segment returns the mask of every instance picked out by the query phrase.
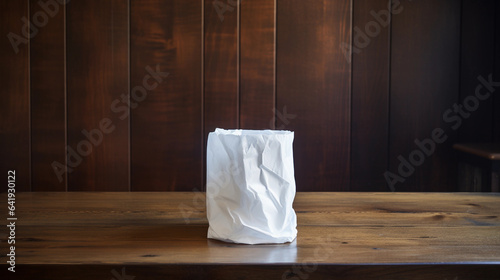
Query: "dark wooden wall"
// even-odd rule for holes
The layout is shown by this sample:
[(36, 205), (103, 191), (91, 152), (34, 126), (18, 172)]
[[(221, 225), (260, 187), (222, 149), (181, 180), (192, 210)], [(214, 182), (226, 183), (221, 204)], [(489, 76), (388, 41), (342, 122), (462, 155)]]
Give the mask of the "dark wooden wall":
[(0, 105), (0, 150), (2, 175), (15, 169), (17, 191), (191, 191), (204, 189), (206, 135), (215, 128), (284, 129), (295, 131), (294, 155), (298, 191), (457, 191), (457, 161), (451, 146), (457, 142), (483, 142), (500, 141), (500, 97), (495, 92), (464, 117), (453, 110), (474, 93), (480, 83), (478, 77), (500, 81), (500, 2), (493, 0), (402, 0), (391, 3), (386, 0), (234, 0), (73, 0), (66, 4), (58, 0), (0, 0), (0, 78), (2, 101)]

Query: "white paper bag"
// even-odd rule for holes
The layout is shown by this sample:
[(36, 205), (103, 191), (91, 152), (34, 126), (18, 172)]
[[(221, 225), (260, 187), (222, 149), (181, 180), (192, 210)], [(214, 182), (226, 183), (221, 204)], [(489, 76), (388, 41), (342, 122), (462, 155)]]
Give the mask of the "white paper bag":
[(207, 148), (207, 217), (209, 222), (208, 237), (229, 242), (251, 244), (292, 242), (297, 235), (296, 224), (296, 214), (292, 207), (296, 189), (294, 176), (293, 153), (292, 148), (294, 133), (289, 131), (257, 130), (231, 130), (217, 129), (209, 134)]

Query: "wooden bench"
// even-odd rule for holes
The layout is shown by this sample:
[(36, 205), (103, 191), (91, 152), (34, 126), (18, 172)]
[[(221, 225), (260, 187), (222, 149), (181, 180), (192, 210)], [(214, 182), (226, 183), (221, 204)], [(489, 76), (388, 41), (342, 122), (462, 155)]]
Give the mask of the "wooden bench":
[[(130, 280), (157, 279), (436, 279), (442, 280), (487, 279), (500, 279), (500, 194), (486, 193), (297, 193), (294, 205), (298, 218), (298, 237), (293, 243), (268, 245), (241, 245), (206, 239), (207, 227), (204, 193), (90, 193), (72, 192), (68, 193), (17, 193), (15, 216), (4, 216), (3, 221), (15, 217), (15, 273), (7, 271), (8, 232), (1, 230), (0, 279), (126, 279)], [(0, 195), (2, 201), (7, 201), (6, 193)]]
[(459, 151), (459, 160), (468, 164), (479, 168), (478, 172), (471, 172), (471, 169), (461, 166), (459, 173), (459, 184), (463, 186), (459, 189), (462, 191), (486, 191), (499, 192), (500, 188), (500, 183), (499, 179), (500, 171), (500, 143), (470, 143), (468, 144), (456, 144), (452, 147)]

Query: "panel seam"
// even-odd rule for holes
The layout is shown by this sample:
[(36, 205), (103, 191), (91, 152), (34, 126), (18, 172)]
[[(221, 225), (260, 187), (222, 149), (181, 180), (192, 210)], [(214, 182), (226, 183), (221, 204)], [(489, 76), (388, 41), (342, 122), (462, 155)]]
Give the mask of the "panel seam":
[(277, 13), (278, 7), (278, 0), (274, 0), (274, 32), (273, 37), (274, 35), (273, 41), (274, 39), (273, 62), (274, 65), (273, 70), (273, 107), (272, 114), (273, 126), (275, 126), (270, 128), (272, 129), (276, 129), (277, 125), (277, 120), (276, 115), (278, 103), (278, 93), (277, 86), (278, 88), (277, 77), (277, 55), (278, 57), (277, 50), (277, 35), (278, 31), (277, 29), (278, 11)]
[[(128, 63), (127, 67), (128, 73), (127, 94), (130, 99), (131, 89), (131, 2), (132, 1), (128, 0), (127, 7), (128, 8), (127, 15), (128, 25), (127, 23), (128, 30), (127, 34), (128, 56)], [(132, 148), (132, 118), (131, 109), (129, 106), (128, 111), (129, 109), (128, 115), (129, 113), (128, 124), (128, 191), (131, 192), (132, 190)]]
[(241, 100), (240, 96), (241, 92), (240, 84), (240, 80), (241, 70), (240, 72), (241, 63), (240, 59), (241, 59), (240, 55), (241, 49), (240, 38), (241, 34), (241, 0), (237, 2), (237, 24), (236, 28), (237, 36), (237, 68), (236, 66), (237, 74), (237, 90), (236, 95), (237, 101), (236, 99), (237, 109), (237, 128), (239, 129), (241, 126), (241, 115), (240, 117), (241, 111)]
[(200, 52), (201, 58), (201, 87), (200, 91), (201, 99), (201, 155), (201, 176), (200, 185), (201, 189), (207, 191), (204, 183), (205, 179), (205, 169), (206, 165), (205, 154), (206, 154), (205, 150), (206, 144), (205, 146), (206, 141), (205, 136), (205, 97), (205, 81), (204, 77), (205, 73), (205, 42), (204, 44), (205, 36), (205, 3), (204, 5), (205, 0), (200, 0), (201, 2), (201, 54)]
[[(32, 152), (32, 126), (31, 97), (31, 42), (32, 44), (31, 36), (28, 36), (28, 66), (27, 72), (28, 76), (28, 118), (29, 122), (28, 127), (29, 133), (28, 162), (28, 168), (29, 172), (28, 177), (29, 177), (28, 184), (28, 188), (30, 192), (33, 191), (33, 175)], [(31, 18), (31, 4), (30, 6), (31, 1), (27, 1), (27, 12), (28, 18)]]
[(65, 166), (66, 171), (65, 174), (65, 191), (68, 192), (69, 187), (68, 174), (67, 169), (68, 171), (68, 124), (67, 109), (68, 105), (67, 82), (67, 3), (64, 3), (63, 29), (64, 27), (63, 34), (64, 38), (63, 39), (64, 63), (63, 67), (64, 77), (64, 119), (65, 131), (64, 136), (65, 134), (64, 144)]
[[(352, 167), (353, 162), (352, 157), (353, 151), (352, 146), (353, 136), (352, 138), (353, 132), (353, 104), (352, 100), (353, 88), (353, 51), (351, 46), (349, 56), (350, 54), (349, 84), (348, 97), (349, 107), (348, 105), (349, 111), (349, 125), (348, 148), (348, 162), (347, 167), (349, 168), (348, 173), (347, 179), (349, 180), (347, 185), (348, 191), (352, 191), (352, 173), (354, 169)], [(354, 1), (350, 0), (350, 19), (349, 24), (350, 38), (350, 45), (353, 46), (353, 35), (354, 13)]]
[(392, 4), (389, 7), (389, 23), (390, 21), (388, 36), (388, 74), (387, 97), (387, 122), (386, 131), (387, 135), (386, 156), (387, 154), (386, 163), (386, 170), (389, 170), (391, 166), (390, 164), (391, 162), (390, 155), (391, 157), (391, 104), (392, 92), (391, 94), (392, 88), (392, 47), (393, 21), (393, 17)]

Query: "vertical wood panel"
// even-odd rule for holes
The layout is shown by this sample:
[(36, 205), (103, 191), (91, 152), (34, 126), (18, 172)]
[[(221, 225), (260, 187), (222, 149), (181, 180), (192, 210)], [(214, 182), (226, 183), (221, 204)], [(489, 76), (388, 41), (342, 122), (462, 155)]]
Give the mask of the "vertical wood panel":
[[(487, 80), (489, 75), (493, 74), (494, 70), (495, 42), (494, 32), (495, 26), (495, 0), (464, 0), (462, 8), (461, 66), (460, 91), (460, 103), (469, 96), (474, 96), (476, 88), (479, 84), (478, 76), (482, 76)], [(480, 102), (477, 110), (469, 113), (470, 117), (465, 119), (459, 130), (459, 142), (489, 142), (493, 140), (492, 130), (493, 124), (493, 97)], [(486, 93), (487, 89), (483, 88), (481, 93)]]
[(275, 0), (252, 0), (252, 1), (241, 1), (240, 48), (240, 128), (249, 129), (271, 129), (275, 127), (273, 110), (275, 107), (275, 85), (274, 81), (275, 75)]
[[(30, 0), (30, 12), (31, 16), (43, 14), (47, 15), (47, 23), (30, 42), (31, 109), (32, 155), (32, 191), (66, 191), (66, 175), (63, 168), (58, 166), (66, 165), (66, 121), (65, 108), (66, 104), (65, 87), (65, 7), (53, 0), (54, 5), (41, 7), (38, 0)], [(53, 163), (56, 170), (52, 168)]]
[[(287, 113), (296, 115), (285, 128), (295, 131), (294, 158), (298, 191), (321, 191), (348, 190), (350, 174), (349, 170), (350, 130), (350, 66), (340, 47), (342, 43), (350, 44), (351, 17), (351, 9), (349, 1), (315, 1), (314, 5), (307, 1), (297, 0), (279, 0), (277, 10), (277, 109), (287, 107)], [(277, 119), (278, 126), (284, 124), (283, 120)]]
[(204, 51), (204, 123), (205, 136), (217, 127), (226, 128), (238, 128), (238, 109), (239, 105), (238, 92), (238, 25), (239, 17), (238, 6), (241, 1), (222, 1), (204, 0), (204, 26), (205, 30)]
[[(387, 186), (383, 175), (387, 168), (389, 107), (388, 109), (389, 94), (390, 31), (390, 24), (391, 16), (387, 0), (355, 0), (353, 4), (353, 34), (354, 38), (353, 43), (354, 51), (352, 57), (352, 136), (351, 141), (352, 145), (351, 162), (351, 190), (358, 191), (388, 191)], [(363, 35), (370, 40), (363, 41)]]
[[(500, 81), (500, 2), (495, 0), (495, 52), (494, 50), (495, 56), (495, 77), (494, 81)], [(493, 126), (494, 142), (500, 142), (500, 93), (499, 95), (500, 89), (496, 87), (496, 93), (493, 97), (494, 107), (494, 117)]]
[[(68, 148), (83, 156), (73, 156), (69, 150), (68, 163), (70, 167), (74, 165), (73, 171), (68, 174), (68, 189), (72, 191), (80, 190), (89, 191), (129, 191), (129, 119), (121, 120), (118, 113), (113, 112), (112, 105), (116, 100), (120, 101), (128, 92), (129, 81), (128, 76), (128, 1), (122, 0), (101, 1), (97, 0), (73, 0), (67, 6), (67, 76)], [(91, 143), (81, 130), (91, 132), (95, 145)], [(79, 165), (77, 158), (81, 158)]]
[(7, 171), (15, 170), (16, 191), (30, 191), (30, 150), (29, 75), (29, 58), (28, 27), (26, 23), (25, 36), (22, 31), (29, 16), (28, 1), (18, 1), (0, 1), (0, 33), (2, 37), (0, 41), (0, 79), (2, 100), (0, 104), (0, 170), (3, 181), (1, 191), (7, 191)]
[(456, 140), (456, 134), (443, 119), (443, 115), (457, 100), (459, 79), (460, 11), (460, 2), (452, 0), (442, 1), (423, 0), (410, 2), (401, 2), (404, 9), (399, 15), (393, 17), (392, 25), (391, 68), (390, 145), (390, 171), (398, 175), (398, 166), (402, 164), (399, 156), (407, 160), (412, 152), (420, 150), (414, 141), (417, 139), (423, 141), (431, 137), (434, 129), (443, 128), (448, 138), (443, 144), (436, 144), (435, 152), (430, 152), (430, 156), (425, 158), (423, 164), (417, 155), (415, 170), (408, 175), (403, 183), (399, 182), (394, 187), (396, 191), (451, 191), (455, 189), (456, 183), (456, 167), (451, 146)]
[[(90, 1), (74, 0), (67, 5), (67, 15), (62, 5), (43, 26), (38, 26), (29, 44), (22, 32), (26, 21), (42, 10), (38, 0), (0, 1), (0, 30), (4, 37), (0, 45), (0, 77), (3, 100), (0, 104), (0, 140), (1, 172), (17, 169), (17, 191), (55, 191), (74, 190), (98, 191), (109, 190), (176, 190), (191, 191), (203, 181), (204, 135), (216, 127), (265, 129), (273, 127), (276, 118), (277, 128), (295, 130), (295, 164), (298, 190), (360, 190), (383, 191), (388, 189), (383, 174), (389, 160), (389, 170), (397, 175), (401, 156), (408, 160), (409, 154), (419, 148), (413, 141), (430, 138), (434, 128), (443, 128), (448, 138), (402, 183), (395, 184), (395, 191), (455, 191), (456, 162), (450, 147), (453, 142), (500, 141), (500, 100), (498, 90), (462, 123), (458, 137), (451, 121), (442, 119), (445, 112), (474, 93), (480, 75), (486, 78), (493, 72), (495, 81), (500, 80), (500, 4), (493, 0), (400, 1), (401, 13), (393, 15), (392, 38), (390, 28), (382, 26), (378, 35), (368, 35), (369, 43), (353, 55), (353, 61), (349, 65), (340, 43), (350, 44), (351, 12), (354, 26), (366, 33), (367, 24), (381, 23), (372, 13), (387, 9), (387, 0), (355, 0), (351, 11), (349, 1), (333, 0), (314, 1), (274, 0), (227, 1), (197, 0)], [(170, 74), (139, 102), (132, 100), (132, 110), (127, 107), (129, 87), (143, 86), (144, 78), (157, 67)], [(76, 155), (86, 151), (84, 130), (99, 129), (102, 118), (109, 118), (115, 130), (103, 134), (102, 143), (93, 146), (88, 156)], [(64, 164), (66, 159), (66, 132), (68, 136), (70, 173), (68, 182), (58, 180), (51, 165), (55, 161)], [(27, 42), (19, 44), (19, 53), (15, 53), (8, 37), (11, 31)], [(67, 58), (67, 132), (65, 114), (65, 58)], [(67, 56), (64, 52), (65, 23), (67, 31)], [(129, 26), (129, 5), (131, 5), (131, 22)]]
[[(201, 55), (202, 51), (202, 2), (198, 0), (181, 0), (171, 1), (149, 0), (147, 1), (132, 1), (131, 10), (131, 88), (142, 84), (148, 72), (145, 68), (150, 67), (169, 74), (157, 83), (157, 87), (148, 92), (147, 97), (132, 110), (131, 129), (132, 135), (132, 191), (190, 191), (194, 188), (201, 189), (202, 145), (202, 93), (201, 89), (202, 65)], [(147, 83), (154, 83), (153, 79)]]

